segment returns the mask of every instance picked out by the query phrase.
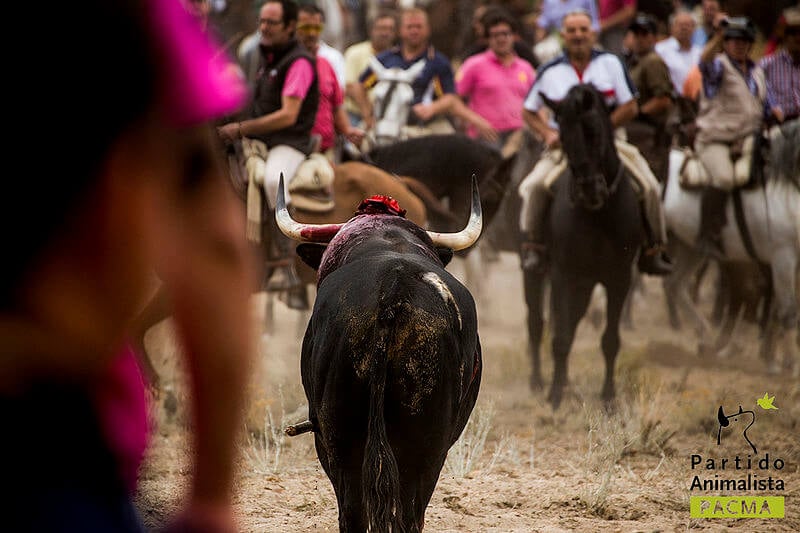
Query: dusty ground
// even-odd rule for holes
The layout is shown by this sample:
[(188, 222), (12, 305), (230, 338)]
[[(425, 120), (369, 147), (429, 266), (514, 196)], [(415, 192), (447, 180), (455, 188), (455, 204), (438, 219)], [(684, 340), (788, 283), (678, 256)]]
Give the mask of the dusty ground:
[[(800, 382), (788, 376), (768, 376), (758, 359), (752, 326), (742, 326), (743, 344), (731, 360), (703, 360), (694, 355), (695, 339), (690, 331), (673, 332), (667, 326), (659, 280), (648, 278), (633, 302), (634, 329), (623, 329), (623, 346), (617, 362), (619, 403), (613, 415), (604, 413), (598, 399), (604, 367), (598, 345), (600, 332), (589, 318), (582, 321), (569, 363), (571, 385), (566, 401), (555, 415), (544, 402), (544, 392), (532, 393), (528, 386), (529, 365), (521, 277), (514, 255), (503, 254), (480, 284), (479, 315), (485, 370), (479, 401), (463, 440), (453, 448), (426, 514), (426, 532), (684, 531), (690, 529), (753, 531), (800, 531), (800, 404)], [(317, 462), (310, 434), (286, 439), (279, 431), (284, 424), (296, 421), (304, 400), (299, 373), (299, 349), (303, 318), (274, 303), (275, 332), (261, 336), (260, 372), (253, 377), (251, 405), (236, 494), (236, 504), (243, 532), (338, 531), (336, 502), (330, 483)], [(153, 329), (147, 339), (167, 386), (178, 399), (175, 413), (161, 405), (152, 410), (157, 427), (142, 474), (138, 503), (146, 523), (154, 528), (163, 523), (180, 498), (189, 474), (182, 386), (173, 366), (175, 348), (169, 321)], [(786, 519), (691, 519), (689, 509), (690, 495), (785, 496)], [(688, 490), (696, 473), (703, 479), (745, 479), (748, 473), (783, 481), (784, 490), (732, 492)], [(707, 458), (764, 457), (785, 461), (782, 470), (691, 470), (692, 453)], [(721, 404), (728, 414), (742, 407), (756, 411), (757, 420), (747, 434), (759, 450), (756, 457), (739, 432), (726, 429), (717, 447), (717, 410)], [(768, 392), (779, 410), (764, 411), (754, 401)], [(544, 372), (550, 378), (549, 346), (545, 347)], [(253, 300), (261, 315), (264, 302), (263, 294)], [(463, 274), (463, 262), (450, 268), (457, 275)], [(710, 297), (707, 289), (702, 296), (705, 303)]]

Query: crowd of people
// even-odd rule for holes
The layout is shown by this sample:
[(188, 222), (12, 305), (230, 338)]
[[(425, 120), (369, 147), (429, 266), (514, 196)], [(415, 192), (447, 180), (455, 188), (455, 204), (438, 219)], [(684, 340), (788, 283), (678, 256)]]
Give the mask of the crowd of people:
[[(800, 5), (783, 10), (760, 58), (754, 55), (759, 30), (749, 18), (728, 16), (721, 0), (675, 3), (666, 21), (640, 11), (635, 0), (542, 0), (533, 33), (507, 5), (481, 2), (474, 16), (475, 39), (454, 62), (433, 46), (427, 11), (419, 7), (374, 11), (368, 22), (368, 38), (341, 51), (322, 40), (327, 14), (316, 4), (291, 0), (258, 1), (258, 29), (242, 41), (229, 62), (216, 46), (207, 0), (91, 0), (71, 7), (51, 37), (71, 60), (47, 70), (27, 68), (30, 85), (55, 78), (82, 82), (60, 85), (60, 99), (70, 104), (44, 108), (27, 86), (19, 85), (12, 97), (31, 113), (21, 124), (85, 124), (81, 136), (67, 135), (48, 148), (53, 160), (71, 162), (70, 179), (49, 180), (45, 195), (37, 179), (11, 179), (5, 198), (36, 198), (39, 204), (21, 236), (8, 208), (3, 210), (11, 249), (2, 288), (0, 407), (12, 438), (3, 440), (4, 469), (16, 492), (9, 507), (14, 530), (142, 531), (131, 497), (146, 443), (142, 374), (137, 365), (135, 337), (154, 290), (175, 319), (193, 389), (194, 475), (183, 509), (171, 522), (174, 531), (235, 531), (231, 502), (237, 430), (241, 427), (246, 377), (253, 353), (249, 297), (258, 286), (255, 257), (245, 237), (256, 238), (276, 196), (280, 175), (286, 176), (286, 199), (292, 203), (288, 183), (298, 168), (312, 153), (321, 153), (335, 165), (337, 143), (360, 145), (375, 120), (369, 90), (376, 80), (369, 61), (374, 55), (384, 67), (407, 69), (423, 58), (426, 66), (412, 84), (414, 95), (408, 125), (421, 131), (461, 133), (500, 148), (513, 133), (528, 127), (548, 149), (520, 186), (523, 269), (546, 269), (548, 255), (541, 221), (549, 200), (548, 184), (562, 163), (559, 130), (542, 97), (558, 101), (576, 83), (591, 82), (602, 92), (618, 135), (617, 147), (638, 191), (646, 230), (638, 267), (647, 274), (664, 275), (671, 271), (659, 191), (666, 174), (668, 149), (679, 141), (693, 148), (716, 184), (704, 193), (704, 240), (712, 251), (719, 246), (721, 190), (750, 168), (740, 163), (758, 152), (749, 141), (764, 128), (800, 117)], [(220, 156), (223, 146), (239, 143), (245, 156), (248, 198), (245, 208), (233, 193)], [(696, 113), (696, 131), (679, 139), (669, 127), (683, 101)], [(94, 50), (98, 42), (117, 42), (116, 60), (98, 70)], [(67, 435), (68, 462), (44, 450), (53, 435)], [(557, 39), (557, 55), (546, 60), (533, 53), (533, 40)], [(283, 289), (299, 285), (289, 260)], [(34, 21), (35, 7), (20, 7), (22, 20)]]

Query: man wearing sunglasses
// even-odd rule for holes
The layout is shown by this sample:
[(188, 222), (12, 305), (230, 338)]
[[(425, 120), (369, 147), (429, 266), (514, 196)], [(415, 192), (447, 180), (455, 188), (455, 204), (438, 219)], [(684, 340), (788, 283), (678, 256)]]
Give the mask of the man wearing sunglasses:
[(782, 47), (777, 52), (761, 59), (759, 65), (764, 71), (767, 87), (767, 100), (772, 114), (775, 120), (780, 123), (800, 117), (800, 8), (794, 7), (783, 10)]
[(305, 4), (299, 7), (297, 31), (298, 40), (310, 53), (316, 57), (316, 66), (319, 83), (319, 91), (320, 95), (318, 109), (312, 133), (320, 137), (320, 144), (317, 150), (324, 154), (333, 162), (333, 150), (336, 144), (336, 137), (337, 133), (345, 136), (351, 142), (358, 146), (363, 138), (363, 131), (351, 125), (344, 107), (344, 93), (337, 79), (332, 65), (327, 59), (321, 56), (322, 49), (320, 36), (322, 32), (324, 16), (322, 10), (315, 5)]

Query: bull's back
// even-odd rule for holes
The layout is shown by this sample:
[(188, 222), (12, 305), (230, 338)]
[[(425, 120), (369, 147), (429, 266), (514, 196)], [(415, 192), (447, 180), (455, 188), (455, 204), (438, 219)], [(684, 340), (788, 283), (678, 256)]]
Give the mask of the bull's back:
[(387, 374), (387, 396), (407, 414), (418, 414), (428, 402), (439, 401), (441, 396), (460, 386), (453, 377), (468, 359), (467, 353), (474, 354), (477, 341), (477, 323), (474, 302), (468, 291), (442, 268), (432, 269), (427, 261), (389, 253), (380, 259), (370, 258), (344, 265), (329, 275), (319, 287), (312, 325), (320, 329), (312, 337), (326, 338), (336, 346), (336, 353), (331, 353), (329, 345), (318, 344), (311, 353), (302, 355), (318, 362), (312, 365), (320, 371), (320, 380), (330, 371), (329, 365), (339, 365), (336, 374), (347, 374), (353, 381), (342, 384), (329, 383), (329, 386), (349, 388), (348, 395), (357, 389), (366, 394), (372, 372), (385, 367)]

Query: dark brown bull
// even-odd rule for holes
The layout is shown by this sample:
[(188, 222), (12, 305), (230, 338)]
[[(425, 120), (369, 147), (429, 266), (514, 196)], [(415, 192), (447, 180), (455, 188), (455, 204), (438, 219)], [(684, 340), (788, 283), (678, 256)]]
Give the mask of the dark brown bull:
[(454, 251), (467, 248), (480, 236), (482, 213), (475, 188), (471, 219), (461, 233), (429, 233), (402, 216), (402, 210), (389, 199), (366, 200), (356, 216), (344, 224), (310, 225), (292, 220), (284, 205), (283, 188), (279, 187), (276, 215), (280, 229), (289, 237), (306, 242), (297, 251), (319, 271), (318, 293), (303, 341), (301, 361), (302, 381), (309, 405), (309, 422), (289, 429), (314, 431), (317, 455), (335, 490), (339, 511), (339, 527), (341, 532), (388, 531), (417, 532), (424, 527), (424, 515), (449, 450), (463, 431), (478, 396), (482, 364), (475, 305), (469, 291), (444, 268)]

